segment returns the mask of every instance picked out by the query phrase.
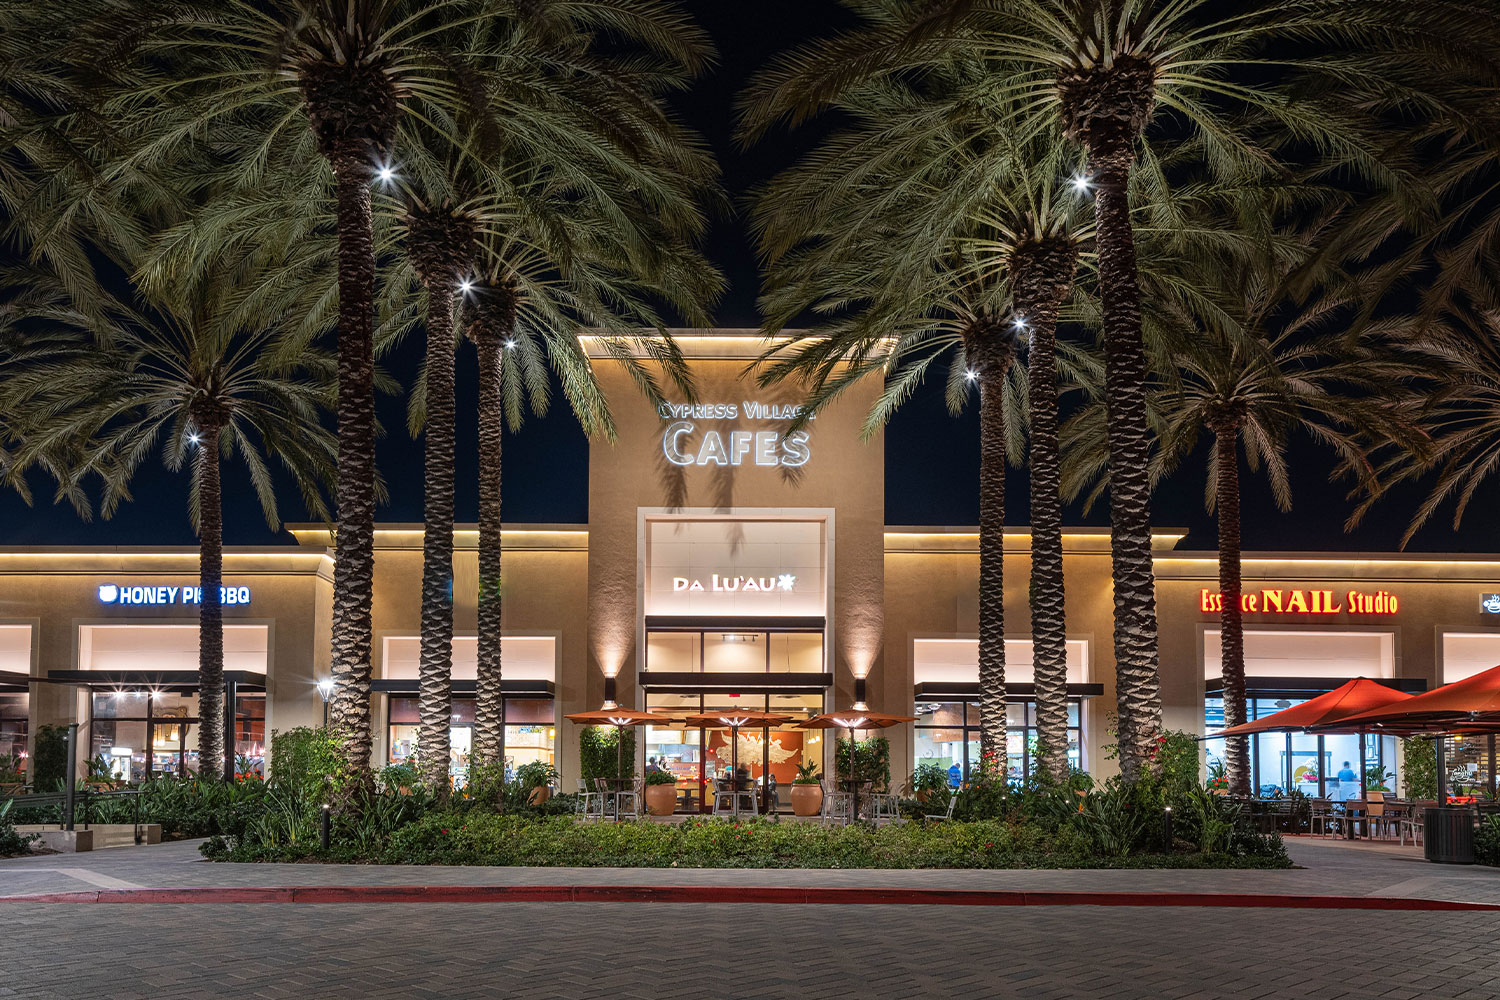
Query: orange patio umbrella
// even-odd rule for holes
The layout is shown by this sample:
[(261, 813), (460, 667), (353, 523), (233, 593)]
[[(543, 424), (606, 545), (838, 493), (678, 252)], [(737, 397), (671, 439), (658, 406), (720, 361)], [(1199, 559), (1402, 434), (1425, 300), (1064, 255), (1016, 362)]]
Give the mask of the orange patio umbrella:
[(647, 711), (632, 710), (619, 707), (606, 707), (594, 711), (569, 714), (564, 717), (570, 721), (585, 725), (611, 725), (617, 728), (617, 774), (623, 773), (623, 750), (622, 731), (624, 727), (652, 723), (662, 723), (669, 724), (673, 721), (671, 717)]
[[(731, 758), (731, 790), (736, 791), (738, 765), (737, 744), (737, 729), (748, 726), (759, 728), (783, 725), (792, 721), (790, 716), (768, 712), (728, 708), (722, 711), (705, 713), (688, 716), (683, 723), (690, 726), (713, 727), (722, 727), (730, 729)], [(732, 811), (736, 819), (738, 815), (738, 796), (734, 795)], [(767, 772), (763, 769), (763, 783)]]
[(853, 730), (888, 728), (903, 723), (916, 721), (916, 717), (875, 712), (862, 709), (850, 709), (821, 714), (799, 724), (802, 728), (815, 729), (828, 729), (837, 728), (851, 731), (850, 779), (853, 798), (850, 814), (850, 823), (858, 814), (858, 785), (854, 778), (854, 751), (852, 736)]

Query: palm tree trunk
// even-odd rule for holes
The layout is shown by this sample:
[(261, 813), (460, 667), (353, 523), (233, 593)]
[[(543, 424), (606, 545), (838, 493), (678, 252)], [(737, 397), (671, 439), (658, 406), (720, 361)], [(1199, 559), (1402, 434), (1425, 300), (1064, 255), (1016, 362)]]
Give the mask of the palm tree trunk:
[[(1243, 624), (1241, 598), (1242, 588), (1240, 518), (1240, 492), (1238, 472), (1237, 427), (1232, 425), (1216, 428), (1216, 489), (1215, 494), (1219, 544), (1219, 585), (1223, 603), (1220, 618), (1222, 692), (1226, 727), (1242, 724), (1247, 719)], [(1231, 794), (1247, 797), (1251, 794), (1248, 737), (1227, 738), (1225, 750), (1226, 769)]]
[(1119, 759), (1123, 776), (1132, 781), (1154, 766), (1162, 715), (1151, 537), (1148, 433), (1146, 399), (1147, 367), (1142, 334), (1137, 269), (1127, 195), (1130, 158), (1128, 144), (1122, 154), (1091, 160), (1097, 191), (1095, 211), (1106, 364), (1105, 381), (1110, 478), (1110, 501)]
[(454, 438), (455, 432), (453, 311), (454, 297), (451, 277), (428, 284), (427, 339), (425, 372), (426, 396), (424, 530), (419, 683), (419, 715), (418, 762), (424, 784), (438, 796), (445, 796), (449, 787), (453, 613)]
[[(223, 572), (222, 494), (219, 459), (219, 427), (201, 421), (196, 429), (200, 437), (197, 458), (200, 557), (199, 582), (201, 593), (199, 604), (199, 692), (198, 705), (199, 727), (199, 777), (204, 780), (220, 773), (227, 782), (234, 779), (232, 764), (226, 764), (226, 740), (233, 737), (225, 731), (224, 696), (224, 652), (221, 592)], [(151, 752), (152, 734), (147, 733), (147, 754)]]
[(373, 333), (375, 264), (368, 164), (351, 155), (334, 161), (337, 205), (339, 322), (337, 367), (338, 399), (337, 514), (335, 544), (332, 619), (332, 672), (335, 683), (330, 705), (331, 720), (341, 735), (345, 768), (363, 784), (369, 785), (372, 742), (370, 694), (374, 555), (375, 477), (373, 363)]
[(1030, 599), (1037, 734), (1041, 761), (1054, 781), (1066, 779), (1069, 765), (1065, 600), (1060, 489), (1060, 452), (1058, 438), (1058, 396), (1055, 348), (1057, 311), (1032, 308), (1027, 313), (1031, 334), (1028, 367), (1030, 442), (1029, 458), (1031, 554)]
[[(980, 406), (979, 616), (978, 671), (980, 707), (981, 767), (986, 774), (1000, 778), (1005, 774), (1007, 738), (1005, 672), (1003, 562), (1005, 508), (1005, 437), (1004, 384), (1011, 357), (992, 343), (980, 343), (966, 353), (978, 374)], [(1001, 332), (986, 330), (979, 334), (980, 340), (1006, 336)]]
[(501, 459), (504, 414), (501, 383), (502, 333), (496, 323), (488, 321), (475, 324), (479, 374), (479, 568), (477, 676), (472, 758), (475, 764), (504, 763), (504, 734), (501, 649), (502, 615)]

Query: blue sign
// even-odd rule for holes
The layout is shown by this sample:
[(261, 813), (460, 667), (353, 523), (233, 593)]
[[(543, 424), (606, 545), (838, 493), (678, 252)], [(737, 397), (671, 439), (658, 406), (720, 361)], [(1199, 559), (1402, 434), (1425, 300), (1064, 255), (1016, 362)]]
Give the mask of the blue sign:
[(1481, 597), (1481, 608), (1484, 613), (1491, 614), (1500, 614), (1500, 594), (1483, 594)]

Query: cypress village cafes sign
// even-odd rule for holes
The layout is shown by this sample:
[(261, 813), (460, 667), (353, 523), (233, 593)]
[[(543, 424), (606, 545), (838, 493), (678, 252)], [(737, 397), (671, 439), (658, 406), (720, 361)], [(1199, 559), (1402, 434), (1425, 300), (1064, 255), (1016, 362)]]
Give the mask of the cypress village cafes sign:
[(695, 441), (698, 422), (751, 420), (770, 421), (792, 421), (802, 414), (801, 405), (767, 404), (756, 401), (743, 401), (739, 403), (664, 404), (657, 410), (662, 419), (670, 421), (663, 431), (662, 450), (668, 461), (679, 466), (738, 466), (743, 465), (799, 467), (810, 459), (809, 434), (801, 430), (786, 434), (774, 430), (708, 429)]

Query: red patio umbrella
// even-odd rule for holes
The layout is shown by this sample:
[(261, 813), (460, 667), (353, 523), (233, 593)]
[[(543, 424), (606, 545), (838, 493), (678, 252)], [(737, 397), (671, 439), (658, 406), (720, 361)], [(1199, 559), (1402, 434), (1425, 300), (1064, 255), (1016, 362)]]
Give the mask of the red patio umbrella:
[[(1307, 731), (1316, 727), (1322, 733), (1356, 733), (1362, 736), (1367, 727), (1347, 724), (1350, 718), (1381, 707), (1405, 702), (1413, 698), (1411, 694), (1397, 690), (1373, 680), (1361, 677), (1349, 681), (1333, 690), (1268, 716), (1225, 729), (1207, 738), (1238, 736), (1267, 732), (1294, 732)], [(1365, 796), (1366, 777), (1364, 763), (1361, 759), (1360, 776), (1361, 798)]]
[[(1414, 696), (1361, 676), (1333, 690), (1268, 716), (1225, 729), (1208, 738), (1235, 736), (1266, 732), (1300, 731), (1338, 724), (1340, 729), (1348, 718), (1385, 706), (1407, 701)], [(1352, 728), (1348, 732), (1359, 731)]]
[(852, 801), (849, 821), (853, 822), (858, 812), (858, 786), (854, 774), (854, 751), (852, 731), (876, 728), (886, 728), (906, 722), (916, 722), (916, 717), (875, 712), (861, 709), (852, 709), (821, 714), (801, 723), (801, 728), (816, 729), (840, 728), (851, 732), (850, 774)]
[(1446, 804), (1446, 764), (1441, 737), (1446, 734), (1500, 733), (1500, 665), (1403, 701), (1347, 718), (1341, 723), (1398, 735), (1435, 734), (1438, 738), (1438, 798), (1440, 804)]

